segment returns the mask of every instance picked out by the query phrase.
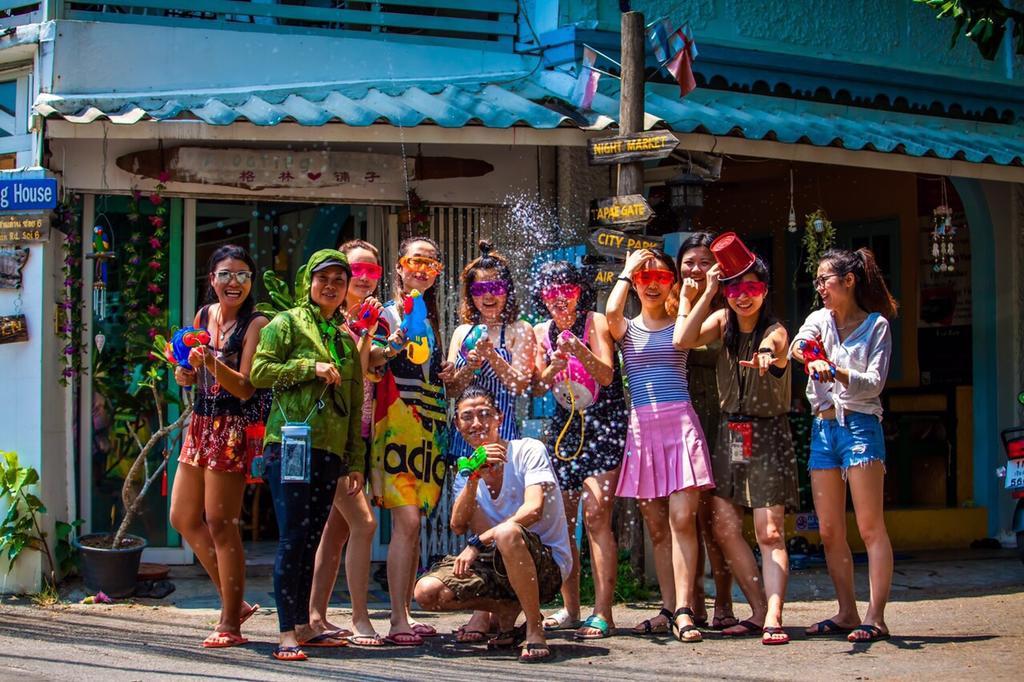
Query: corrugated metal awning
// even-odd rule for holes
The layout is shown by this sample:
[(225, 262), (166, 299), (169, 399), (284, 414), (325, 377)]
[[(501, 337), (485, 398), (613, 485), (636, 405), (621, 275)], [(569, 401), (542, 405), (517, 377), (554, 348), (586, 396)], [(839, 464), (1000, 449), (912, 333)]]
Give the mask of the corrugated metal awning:
[[(315, 127), (333, 122), (359, 127), (383, 122), (404, 127), (431, 124), (452, 129), (473, 125), (495, 128), (525, 126), (541, 130), (567, 126), (597, 131), (615, 125), (618, 112), (617, 82), (609, 78), (602, 79), (602, 91), (595, 96), (591, 111), (579, 113), (567, 101), (575, 80), (571, 75), (556, 71), (490, 74), (486, 78), (440, 79), (430, 81), (354, 82), (200, 92), (107, 93), (65, 95), (41, 94), (34, 109), (44, 116), (61, 118), (77, 124), (106, 119), (121, 125), (146, 120), (198, 120), (218, 127), (244, 120), (263, 127), (287, 121)], [(667, 127), (673, 131), (873, 151), (1004, 165), (1024, 166), (1024, 126), (987, 123), (700, 88), (681, 100), (672, 86), (651, 84), (647, 86), (645, 127)]]

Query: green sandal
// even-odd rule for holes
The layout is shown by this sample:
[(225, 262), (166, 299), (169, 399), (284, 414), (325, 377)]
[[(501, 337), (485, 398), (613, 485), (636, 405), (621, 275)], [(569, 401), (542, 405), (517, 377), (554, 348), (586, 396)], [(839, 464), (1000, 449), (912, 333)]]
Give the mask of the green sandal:
[[(580, 641), (585, 640), (602, 639), (610, 636), (609, 626), (606, 620), (597, 614), (593, 614), (585, 619), (574, 635), (574, 639)], [(587, 633), (583, 633), (580, 631), (587, 628), (597, 630), (599, 634)]]

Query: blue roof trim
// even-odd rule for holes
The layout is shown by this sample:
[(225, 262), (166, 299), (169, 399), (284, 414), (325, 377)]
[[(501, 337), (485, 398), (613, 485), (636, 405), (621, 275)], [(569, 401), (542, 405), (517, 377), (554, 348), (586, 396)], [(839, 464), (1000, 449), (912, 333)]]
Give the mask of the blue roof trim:
[[(221, 92), (72, 95), (41, 94), (34, 107), (40, 113), (83, 124), (104, 118), (127, 125), (144, 119), (165, 120), (193, 117), (212, 125), (228, 125), (241, 120), (268, 127), (290, 120), (306, 126), (321, 126), (334, 121), (358, 127), (384, 122), (405, 127), (430, 124), (453, 129), (473, 124), (502, 129), (520, 125), (544, 130), (568, 125), (593, 130), (614, 126), (618, 115), (618, 80), (604, 77), (589, 112), (577, 112), (568, 102), (575, 77), (562, 71), (545, 70), (534, 73), (504, 74), (493, 80), (434, 80), (427, 82), (345, 83)], [(886, 152), (1007, 165), (1024, 165), (1024, 125), (996, 124), (700, 88), (681, 101), (674, 86), (649, 83), (646, 96), (646, 127), (662, 126), (680, 132)]]

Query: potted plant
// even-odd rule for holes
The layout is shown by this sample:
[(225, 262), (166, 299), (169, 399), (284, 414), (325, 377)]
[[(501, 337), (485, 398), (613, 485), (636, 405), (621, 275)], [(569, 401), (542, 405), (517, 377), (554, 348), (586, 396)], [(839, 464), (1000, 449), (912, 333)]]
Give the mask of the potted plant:
[[(193, 409), (190, 393), (185, 390), (181, 412), (174, 421), (168, 422), (167, 409), (168, 401), (160, 386), (164, 384), (165, 374), (162, 367), (150, 367), (138, 385), (151, 393), (157, 427), (144, 442), (140, 423), (128, 423), (128, 430), (138, 450), (122, 485), (121, 498), (123, 509), (121, 521), (113, 533), (91, 533), (75, 539), (75, 546), (80, 552), (82, 574), (86, 587), (101, 591), (114, 598), (130, 596), (134, 594), (142, 552), (148, 544), (144, 538), (128, 533), (129, 528), (142, 509), (143, 500), (153, 487), (154, 483), (163, 477), (170, 454), (177, 450), (182, 428)], [(160, 464), (148, 472), (146, 464), (150, 453), (161, 447)], [(161, 349), (165, 346), (164, 340), (157, 335), (154, 346)], [(151, 355), (169, 364), (163, 354), (155, 352)]]

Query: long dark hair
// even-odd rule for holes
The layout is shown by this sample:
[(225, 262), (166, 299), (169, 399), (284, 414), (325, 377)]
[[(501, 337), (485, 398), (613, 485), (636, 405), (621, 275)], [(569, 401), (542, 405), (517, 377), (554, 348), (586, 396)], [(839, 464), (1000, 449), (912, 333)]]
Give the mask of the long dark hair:
[(542, 293), (544, 289), (553, 285), (570, 284), (579, 286), (581, 291), (577, 306), (577, 314), (593, 312), (596, 308), (596, 296), (590, 282), (581, 271), (568, 261), (547, 261), (541, 265), (536, 275), (533, 290), (533, 304), (537, 313), (543, 316), (548, 316), (548, 311), (542, 297)]
[(478, 271), (493, 270), (497, 272), (498, 279), (507, 282), (508, 290), (505, 305), (500, 317), (504, 323), (514, 322), (519, 316), (520, 308), (516, 293), (515, 286), (507, 260), (499, 252), (495, 251), (493, 245), (488, 241), (480, 239), (478, 246), (480, 253), (479, 257), (469, 262), (462, 271), (460, 281), (461, 298), (460, 307), (460, 316), (463, 323), (476, 324), (480, 323), (480, 313), (473, 301), (470, 291), (471, 284), (475, 283)]
[[(717, 236), (715, 233), (703, 231), (690, 234), (681, 244), (675, 260), (676, 268), (679, 273), (679, 280), (673, 288), (666, 306), (670, 315), (674, 316), (678, 314), (680, 303), (682, 280), (683, 280), (682, 267), (683, 258), (688, 251), (698, 248), (708, 248)], [(717, 310), (722, 304), (720, 291), (715, 297), (712, 303), (712, 310)]]
[[(778, 322), (771, 310), (771, 297), (766, 293), (763, 300), (753, 332), (754, 342), (759, 344), (770, 327)], [(724, 336), (724, 344), (728, 351), (733, 357), (737, 357), (739, 352), (739, 328), (738, 317), (731, 306), (727, 306), (727, 318)], [(758, 257), (752, 267), (742, 277), (738, 277), (732, 281), (739, 282), (748, 274), (754, 274), (758, 280), (770, 286), (769, 270), (765, 262)]]
[(854, 295), (858, 306), (869, 313), (877, 312), (890, 321), (898, 316), (898, 304), (891, 294), (886, 284), (881, 270), (872, 251), (867, 248), (860, 248), (856, 252), (843, 249), (830, 249), (822, 255), (820, 263), (828, 263), (837, 275), (853, 274), (855, 278)]
[[(431, 238), (424, 236), (413, 236), (405, 239), (400, 243), (398, 251), (398, 258), (405, 257), (411, 245), (417, 242), (426, 242), (434, 248), (437, 260), (443, 262), (443, 255), (437, 242)], [(428, 316), (435, 326), (440, 324), (437, 302), (437, 291), (438, 285), (437, 280), (426, 292), (421, 292), (428, 312)], [(396, 262), (392, 278), (392, 296), (395, 302), (402, 301), (402, 283), (399, 271), (399, 267)]]
[(252, 274), (251, 287), (249, 292), (239, 309), (239, 320), (243, 321), (249, 318), (255, 310), (256, 264), (245, 248), (237, 245), (227, 244), (219, 247), (210, 256), (207, 263), (207, 289), (203, 303), (209, 305), (218, 301), (209, 276), (214, 273), (218, 264), (226, 259), (236, 259), (244, 262)]

